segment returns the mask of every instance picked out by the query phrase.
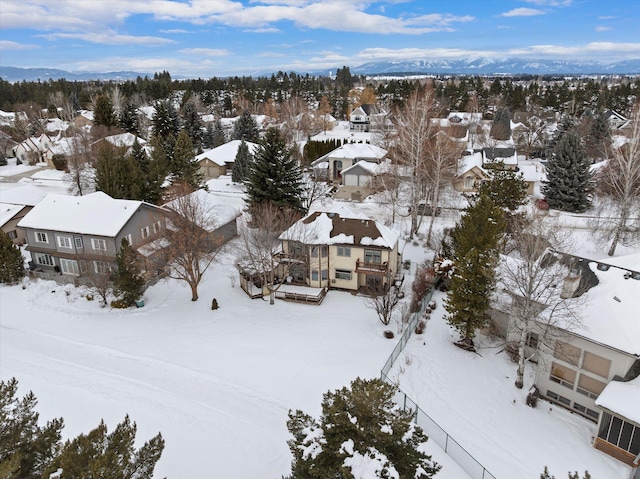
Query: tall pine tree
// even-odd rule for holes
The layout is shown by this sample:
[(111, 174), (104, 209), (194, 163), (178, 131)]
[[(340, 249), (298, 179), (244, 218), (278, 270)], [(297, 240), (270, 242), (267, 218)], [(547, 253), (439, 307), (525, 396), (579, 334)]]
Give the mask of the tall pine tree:
[(245, 110), (235, 122), (232, 137), (235, 140), (243, 140), (256, 143), (259, 141), (259, 131), (257, 123), (248, 110)]
[(301, 169), (293, 158), (291, 149), (287, 147), (286, 142), (277, 129), (271, 127), (260, 142), (260, 146), (255, 153), (254, 160), (246, 182), (249, 207), (260, 205), (269, 204), (282, 208), (288, 208), (302, 212), (303, 208), (301, 198), (303, 193), (302, 176)]
[(550, 207), (556, 209), (571, 212), (584, 212), (590, 205), (590, 193), (593, 187), (590, 165), (585, 153), (580, 136), (575, 130), (568, 130), (555, 146), (553, 158), (549, 160), (547, 167), (547, 180), (542, 187), (542, 191)]
[[(162, 194), (162, 186), (166, 172), (166, 167), (164, 157), (160, 160), (156, 158), (150, 159), (144, 148), (136, 139), (130, 153), (131, 158), (140, 170), (141, 176), (139, 187), (139, 200), (145, 201), (152, 204), (156, 204), (160, 201)], [(162, 147), (159, 145), (158, 153), (162, 153)]]
[(95, 187), (97, 191), (102, 191), (112, 197), (122, 199), (132, 199), (137, 200), (141, 198), (141, 185), (142, 173), (137, 163), (131, 156), (127, 154), (125, 148), (118, 148), (113, 146), (106, 141), (102, 141), (99, 148), (95, 165)]
[(128, 101), (124, 107), (119, 114), (118, 119), (118, 125), (124, 130), (137, 136), (139, 135), (139, 125), (137, 113), (137, 109), (132, 102)]
[(140, 265), (136, 256), (136, 253), (126, 238), (123, 238), (119, 249), (116, 255), (116, 269), (113, 274), (114, 293), (126, 307), (133, 305), (135, 301), (141, 297), (144, 290), (145, 281), (142, 275)]
[(95, 103), (94, 118), (94, 124), (109, 127), (116, 125), (116, 116), (115, 116), (112, 103), (106, 95), (99, 95), (96, 99)]
[(214, 148), (222, 145), (227, 142), (227, 137), (225, 132), (221, 121), (217, 119), (213, 133), (213, 139), (211, 147)]
[(173, 154), (173, 160), (170, 164), (170, 171), (172, 178), (171, 180), (172, 184), (180, 183), (189, 185), (191, 189), (195, 190), (203, 187), (204, 181), (204, 176), (200, 173), (198, 164), (194, 160), (194, 149), (187, 131), (183, 129), (178, 136)]
[(504, 212), (488, 197), (483, 195), (468, 207), (460, 222), (454, 229), (452, 246), (453, 254), (454, 270), (451, 281), (451, 289), (444, 306), (448, 314), (446, 320), (459, 332), (464, 343), (471, 345), (476, 330), (484, 326), (488, 318), (487, 313), (495, 282), (495, 269), (497, 264), (499, 244), (505, 229)]
[(247, 180), (251, 165), (253, 161), (253, 157), (250, 152), (247, 144), (243, 139), (239, 146), (232, 169), (232, 181), (236, 183), (242, 183)]
[(183, 128), (188, 134), (194, 149), (199, 150), (201, 147), (203, 141), (202, 122), (198, 114), (195, 103), (192, 101), (187, 101), (182, 110), (182, 122)]
[(499, 108), (496, 112), (490, 131), (490, 136), (498, 140), (504, 141), (508, 140), (511, 136), (510, 115), (508, 110), (504, 108)]

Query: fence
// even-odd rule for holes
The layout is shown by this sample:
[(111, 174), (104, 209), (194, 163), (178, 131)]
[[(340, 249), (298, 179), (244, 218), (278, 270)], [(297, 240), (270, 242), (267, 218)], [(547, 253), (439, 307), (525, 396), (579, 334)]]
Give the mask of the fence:
[[(437, 444), (473, 479), (497, 479), (488, 471), (469, 453), (413, 401), (399, 388), (395, 397), (396, 403), (406, 410), (413, 411), (414, 422), (422, 428), (427, 436)], [(405, 347), (418, 323), (422, 317), (426, 306), (433, 296), (434, 289), (432, 287), (423, 298), (418, 311), (414, 313), (393, 351), (381, 371), (381, 379), (392, 384), (395, 384), (387, 375)]]

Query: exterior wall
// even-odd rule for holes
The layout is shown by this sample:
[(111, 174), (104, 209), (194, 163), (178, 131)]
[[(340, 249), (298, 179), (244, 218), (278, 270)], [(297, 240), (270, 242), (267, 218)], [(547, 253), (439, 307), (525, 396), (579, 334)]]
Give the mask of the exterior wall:
[(12, 239), (13, 244), (21, 245), (26, 243), (27, 236), (26, 231), (22, 228), (17, 227), (17, 223), (34, 207), (29, 206), (25, 206), (18, 214), (8, 221), (2, 226), (2, 230), (11, 236), (11, 231), (16, 237)]
[[(576, 405), (585, 407), (599, 414), (599, 409), (595, 404), (595, 397), (590, 397), (578, 391), (580, 380), (583, 375), (587, 379), (594, 379), (606, 385), (617, 376), (624, 377), (637, 358), (631, 355), (591, 341), (573, 334), (567, 333), (566, 338), (560, 340), (570, 345), (580, 349), (580, 355), (575, 364), (567, 358), (561, 358), (554, 356), (554, 351), (540, 351), (540, 359), (535, 384), (543, 396), (552, 401), (592, 420), (597, 421), (598, 417), (576, 409)], [(606, 377), (585, 369), (585, 353), (594, 354), (611, 362)], [(552, 362), (575, 373), (575, 378), (572, 385), (570, 380), (563, 384), (551, 379)], [(554, 393), (561, 396), (563, 400), (553, 397)]]
[(221, 166), (215, 163), (209, 159), (206, 158), (198, 162), (199, 166), (199, 173), (203, 174), (206, 179), (213, 179), (217, 178), (222, 175), (225, 175), (227, 170), (226, 166)]
[[(471, 193), (477, 191), (475, 184), (475, 182), (479, 182), (487, 179), (481, 174), (477, 168), (473, 168), (466, 172), (454, 181), (454, 189), (459, 192), (467, 192)], [(473, 184), (469, 187), (465, 179), (469, 176), (472, 177)]]
[[(356, 273), (356, 261), (358, 257), (364, 257), (364, 253), (361, 247), (346, 245), (332, 245), (329, 247), (330, 265), (329, 275), (330, 279), (330, 286), (333, 288), (344, 289), (356, 291), (359, 285), (358, 280), (358, 273)], [(336, 270), (342, 271), (343, 273), (350, 272), (350, 279), (336, 277)], [(349, 250), (349, 256), (345, 256), (347, 247)], [(340, 248), (342, 255), (338, 255), (338, 248)]]
[(346, 186), (368, 186), (371, 182), (371, 175), (360, 173), (348, 173), (343, 175), (343, 184)]
[[(59, 273), (63, 278), (54, 278), (63, 282), (76, 282), (77, 278), (87, 276), (93, 273), (100, 265), (95, 263), (108, 263), (112, 265), (123, 238), (131, 234), (132, 246), (137, 248), (160, 237), (166, 229), (166, 221), (162, 212), (146, 205), (142, 205), (126, 224), (116, 237), (110, 237), (26, 228), (26, 236), (28, 245), (26, 249), (31, 254), (32, 267), (36, 272), (40, 271), (46, 273)], [(75, 272), (65, 274), (64, 263), (70, 261), (76, 261)], [(48, 254), (51, 258), (50, 264), (45, 264), (37, 259), (43, 254)], [(48, 242), (40, 242), (36, 240), (38, 233), (46, 233)], [(148, 227), (150, 235), (143, 239), (142, 228)], [(155, 231), (153, 226), (155, 222), (160, 222)], [(104, 245), (106, 249), (100, 249), (100, 245)]]
[(237, 222), (235, 218), (234, 219), (216, 229), (214, 233), (215, 241), (222, 241), (223, 244), (234, 238), (238, 236), (237, 229)]

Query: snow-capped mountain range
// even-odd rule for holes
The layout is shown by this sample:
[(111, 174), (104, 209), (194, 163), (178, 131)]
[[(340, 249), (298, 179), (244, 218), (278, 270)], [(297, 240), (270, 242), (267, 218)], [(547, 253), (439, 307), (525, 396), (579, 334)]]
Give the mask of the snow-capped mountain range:
[[(460, 75), (519, 75), (523, 74), (546, 75), (587, 75), (592, 74), (615, 75), (640, 75), (640, 59), (627, 60), (613, 63), (606, 63), (594, 61), (534, 60), (514, 58), (495, 59), (491, 58), (474, 58), (472, 59), (440, 59), (436, 60), (420, 59), (401, 61), (391, 61), (371, 62), (350, 68), (351, 74), (370, 75), (397, 75), (428, 74), (439, 75), (443, 74)], [(144, 73), (129, 71), (107, 72), (72, 72), (51, 68), (22, 68), (7, 66), (0, 66), (0, 78), (11, 83), (19, 81), (56, 80), (62, 78), (73, 81), (96, 80), (125, 80), (147, 76), (152, 77), (153, 73)], [(344, 65), (337, 65), (336, 68), (320, 71), (296, 72), (300, 74), (327, 75), (333, 73)], [(267, 76), (275, 72), (254, 72), (255, 75)], [(175, 78), (187, 78), (187, 76), (174, 75)]]

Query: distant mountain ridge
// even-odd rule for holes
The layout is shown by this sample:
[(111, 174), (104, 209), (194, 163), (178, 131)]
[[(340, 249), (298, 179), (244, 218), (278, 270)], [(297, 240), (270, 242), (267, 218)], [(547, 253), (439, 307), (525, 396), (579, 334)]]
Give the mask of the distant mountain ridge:
[(0, 66), (0, 78), (11, 83), (22, 81), (48, 81), (49, 79), (56, 80), (63, 78), (70, 81), (108, 80), (134, 80), (139, 76), (143, 77), (148, 76), (153, 77), (153, 72), (152, 74), (129, 71), (105, 72), (71, 72), (63, 70), (51, 68), (23, 68), (7, 66)]
[[(430, 75), (520, 75), (524, 74), (541, 75), (587, 75), (591, 74), (612, 75), (640, 75), (640, 59), (635, 59), (609, 63), (593, 61), (537, 60), (528, 60), (516, 58), (495, 59), (491, 58), (459, 59), (444, 59), (433, 60), (419, 59), (403, 61), (393, 61), (371, 62), (350, 68), (351, 74), (368, 75), (414, 75), (419, 74)], [(106, 72), (72, 72), (51, 68), (23, 68), (7, 66), (0, 66), (0, 78), (11, 83), (22, 81), (46, 81), (50, 79), (56, 80), (62, 78), (72, 81), (103, 80), (134, 80), (138, 77), (153, 77), (153, 73), (147, 73), (128, 71)], [(340, 66), (322, 71), (296, 72), (300, 74), (327, 75), (335, 72)], [(190, 78), (189, 76), (171, 74), (173, 78), (179, 79)], [(268, 76), (276, 71), (270, 72), (264, 71), (255, 75)]]
[(351, 73), (366, 75), (380, 75), (396, 73), (409, 74), (465, 74), (488, 75), (513, 75), (526, 74), (545, 75), (562, 74), (577, 75), (600, 74), (626, 74), (631, 75), (640, 74), (640, 59), (628, 60), (612, 63), (605, 63), (593, 61), (537, 60), (528, 60), (516, 58), (493, 59), (489, 58), (476, 58), (472, 59), (452, 60), (441, 59), (435, 60), (420, 59), (405, 61), (370, 62), (351, 69)]

